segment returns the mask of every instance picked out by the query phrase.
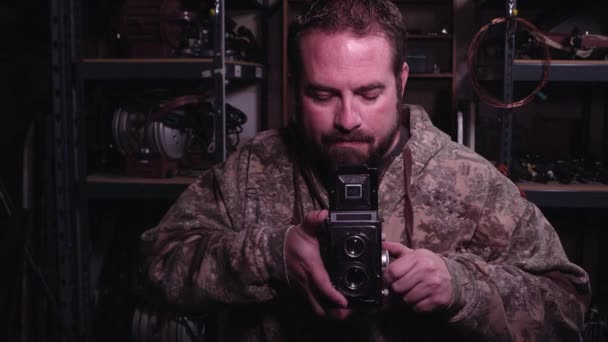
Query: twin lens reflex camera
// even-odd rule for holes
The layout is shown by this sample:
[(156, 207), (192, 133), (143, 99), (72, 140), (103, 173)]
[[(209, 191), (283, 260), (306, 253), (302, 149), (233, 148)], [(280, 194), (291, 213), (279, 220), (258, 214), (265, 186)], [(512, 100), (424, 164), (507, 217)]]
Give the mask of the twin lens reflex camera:
[(382, 250), (382, 224), (378, 212), (378, 174), (377, 169), (364, 166), (350, 166), (338, 168), (331, 183), (328, 188), (330, 205), (326, 226), (323, 251), (324, 262), (334, 287), (348, 299), (350, 305), (358, 306), (369, 305), (380, 305), (383, 293), (382, 270), (388, 263), (388, 252)]

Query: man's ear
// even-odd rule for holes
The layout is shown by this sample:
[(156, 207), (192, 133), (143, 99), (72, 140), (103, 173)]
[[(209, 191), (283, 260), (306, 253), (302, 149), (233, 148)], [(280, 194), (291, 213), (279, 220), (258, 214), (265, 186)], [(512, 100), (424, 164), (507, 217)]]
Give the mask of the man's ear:
[(407, 63), (408, 62), (404, 62), (402, 66), (402, 69), (400, 73), (401, 91), (401, 97), (403, 97), (404, 92), (406, 84), (408, 79), (409, 73), (409, 67)]

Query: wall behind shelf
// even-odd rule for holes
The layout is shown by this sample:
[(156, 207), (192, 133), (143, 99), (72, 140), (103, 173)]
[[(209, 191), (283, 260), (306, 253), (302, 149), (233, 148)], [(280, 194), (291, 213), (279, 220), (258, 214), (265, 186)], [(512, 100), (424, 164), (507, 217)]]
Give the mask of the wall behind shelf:
[[(605, 107), (605, 100), (608, 93), (608, 84), (568, 82), (555, 82), (547, 85), (542, 91), (543, 98), (537, 97), (530, 103), (513, 111), (513, 157), (517, 158), (529, 154), (538, 154), (550, 160), (565, 159), (569, 160), (575, 157), (582, 156), (596, 160), (606, 161), (608, 157), (606, 142), (605, 122), (608, 118), (608, 107)], [(498, 144), (499, 130), (497, 118), (501, 110), (481, 103), (477, 131), (477, 148), (479, 153), (492, 160), (498, 160)], [(519, 98), (532, 89), (536, 83), (519, 81), (514, 84), (520, 85)], [(583, 113), (588, 110), (588, 121)]]

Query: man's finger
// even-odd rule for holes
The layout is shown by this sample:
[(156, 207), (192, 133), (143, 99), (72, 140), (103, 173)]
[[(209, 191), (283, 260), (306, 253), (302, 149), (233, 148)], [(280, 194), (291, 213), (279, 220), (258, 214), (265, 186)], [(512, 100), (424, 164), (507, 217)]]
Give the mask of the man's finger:
[(328, 316), (334, 319), (341, 320), (343, 320), (351, 316), (352, 312), (352, 309), (344, 308), (328, 308), (327, 311)]
[(325, 317), (326, 315), (326, 311), (318, 301), (314, 294), (313, 294), (311, 290), (307, 289), (308, 290), (305, 290), (309, 302), (312, 307), (313, 310), (317, 316), (321, 317)]
[(399, 258), (404, 255), (408, 254), (413, 251), (413, 250), (402, 244), (393, 242), (384, 241), (382, 244), (383, 244), (383, 249), (387, 250), (388, 251), (390, 256), (394, 258)]
[(431, 312), (431, 311), (436, 309), (437, 308), (437, 304), (436, 304), (431, 296), (428, 296), (423, 299), (417, 302), (412, 306), (415, 312), (423, 313), (424, 312)]
[(384, 281), (388, 284), (392, 284), (396, 281), (404, 277), (414, 268), (417, 263), (417, 259), (412, 257), (408, 257), (406, 258), (398, 258), (389, 264), (384, 273)]
[(308, 212), (305, 216), (304, 220), (301, 226), (307, 234), (316, 235), (318, 227), (325, 221), (328, 215), (328, 211), (324, 209), (325, 210), (314, 211)]
[(348, 306), (348, 302), (346, 298), (338, 291), (334, 288), (329, 277), (328, 273), (324, 270), (319, 270), (317, 269), (312, 272), (311, 276), (317, 292), (320, 297), (321, 301), (327, 301), (328, 306), (341, 308), (345, 308)]

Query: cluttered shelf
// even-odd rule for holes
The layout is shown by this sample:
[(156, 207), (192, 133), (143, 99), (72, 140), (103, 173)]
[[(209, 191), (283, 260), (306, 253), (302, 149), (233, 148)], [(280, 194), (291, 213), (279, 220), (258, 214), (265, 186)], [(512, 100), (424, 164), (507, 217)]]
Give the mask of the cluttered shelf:
[[(135, 79), (204, 79), (213, 77), (213, 60), (209, 58), (132, 58), (118, 59), (92, 58), (83, 60), (79, 66), (79, 74), (84, 80)], [(226, 78), (236, 80), (261, 80), (264, 76), (264, 69), (262, 64), (242, 61), (226, 61)]]
[(545, 183), (527, 182), (518, 182), (517, 184), (520, 189), (525, 195), (527, 199), (541, 207), (551, 207), (608, 208), (608, 185), (599, 183), (582, 183), (562, 184), (555, 181)]

